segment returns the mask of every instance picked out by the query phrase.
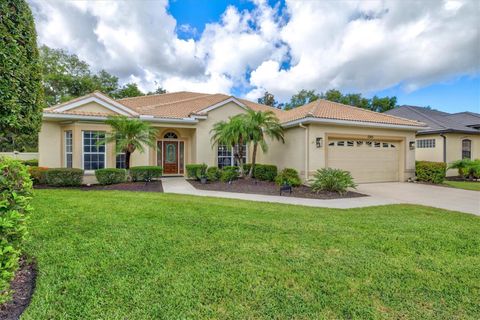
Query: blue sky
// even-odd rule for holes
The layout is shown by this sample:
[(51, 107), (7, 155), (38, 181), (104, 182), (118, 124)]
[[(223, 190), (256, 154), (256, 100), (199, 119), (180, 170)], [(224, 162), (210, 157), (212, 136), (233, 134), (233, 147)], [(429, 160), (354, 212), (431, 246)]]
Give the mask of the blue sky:
[(360, 92), (367, 96), (396, 96), (399, 104), (427, 106), (449, 112), (469, 111), (480, 112), (480, 30), (478, 23), (480, 8), (475, 0), (409, 1), (388, 0), (382, 1), (341, 1), (321, 0), (315, 1), (227, 0), (114, 1), (110, 2), (80, 1), (28, 0), (33, 10), (40, 44), (68, 50), (86, 61), (96, 70), (103, 68), (119, 77), (122, 83), (135, 81), (144, 92), (161, 86), (171, 92), (183, 90), (213, 93), (220, 92), (255, 100), (266, 91), (273, 93), (279, 102), (284, 102), (301, 89), (313, 89), (320, 92), (335, 88), (345, 92)]

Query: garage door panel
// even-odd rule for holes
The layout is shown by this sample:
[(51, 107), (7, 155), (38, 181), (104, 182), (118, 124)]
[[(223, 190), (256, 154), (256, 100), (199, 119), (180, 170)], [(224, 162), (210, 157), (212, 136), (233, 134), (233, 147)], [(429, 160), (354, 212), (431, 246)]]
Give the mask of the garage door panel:
[(328, 150), (328, 159), (327, 163), (329, 167), (350, 171), (356, 183), (373, 182), (377, 182), (398, 181), (399, 177), (399, 156), (398, 145), (392, 142), (376, 141), (354, 141), (340, 140), (334, 140), (329, 143)]

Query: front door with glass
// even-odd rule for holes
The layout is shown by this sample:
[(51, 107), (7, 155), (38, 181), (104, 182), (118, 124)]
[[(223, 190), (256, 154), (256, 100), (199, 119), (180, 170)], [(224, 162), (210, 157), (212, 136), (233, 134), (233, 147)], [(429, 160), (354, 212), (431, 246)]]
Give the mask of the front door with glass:
[(163, 169), (165, 174), (178, 174), (179, 172), (179, 168), (178, 145), (178, 141), (163, 141)]

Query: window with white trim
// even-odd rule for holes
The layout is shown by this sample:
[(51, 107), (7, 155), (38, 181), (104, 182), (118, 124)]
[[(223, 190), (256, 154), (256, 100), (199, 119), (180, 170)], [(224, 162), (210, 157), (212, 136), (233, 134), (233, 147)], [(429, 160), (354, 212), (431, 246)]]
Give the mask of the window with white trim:
[(66, 132), (65, 130), (65, 142), (64, 140), (65, 146), (65, 167), (68, 168), (72, 168), (73, 162), (73, 135), (71, 130), (67, 130)]
[[(218, 163), (218, 167), (221, 168), (228, 166), (238, 165), (236, 158), (235, 160), (235, 155), (238, 151), (238, 145), (234, 148), (232, 153), (232, 147), (224, 145), (219, 145), (217, 150)], [(243, 146), (243, 163), (246, 163), (247, 155), (246, 156), (247, 151), (247, 147), (245, 143)]]
[(435, 148), (435, 139), (420, 139), (416, 141), (417, 143), (417, 148)]
[[(83, 153), (82, 157), (83, 165), (83, 169), (88, 170), (94, 170), (101, 169), (106, 167), (106, 148), (104, 140), (105, 140), (105, 132), (101, 131), (82, 131), (83, 137)], [(103, 141), (103, 143), (99, 142)]]

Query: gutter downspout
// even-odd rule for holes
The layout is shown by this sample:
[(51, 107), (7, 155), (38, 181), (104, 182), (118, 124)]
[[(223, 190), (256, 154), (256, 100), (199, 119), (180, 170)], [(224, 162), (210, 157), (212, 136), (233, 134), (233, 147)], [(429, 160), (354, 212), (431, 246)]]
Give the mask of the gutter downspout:
[(440, 135), (443, 139), (443, 162), (446, 163), (447, 163), (446, 157), (447, 151), (447, 143), (446, 136), (444, 134), (440, 134)]
[(302, 124), (304, 123), (299, 123), (299, 127), (305, 129), (305, 159), (304, 163), (305, 177), (305, 181), (308, 182), (309, 178), (309, 134), (309, 127), (308, 127)]

